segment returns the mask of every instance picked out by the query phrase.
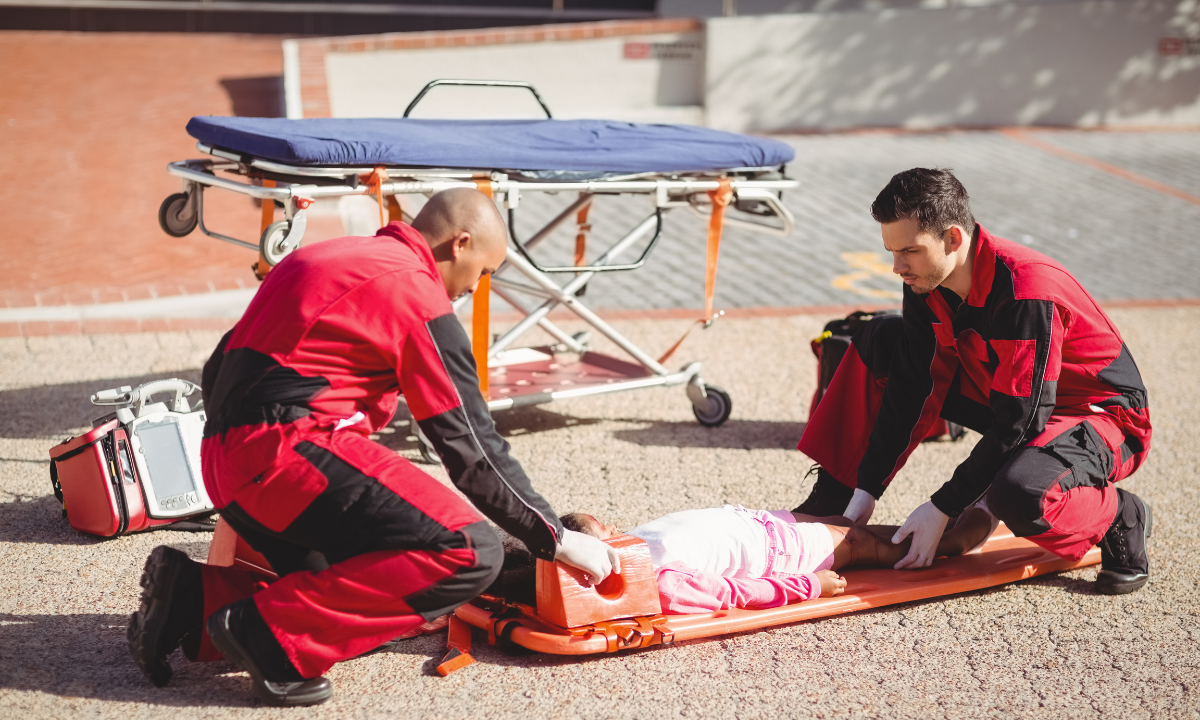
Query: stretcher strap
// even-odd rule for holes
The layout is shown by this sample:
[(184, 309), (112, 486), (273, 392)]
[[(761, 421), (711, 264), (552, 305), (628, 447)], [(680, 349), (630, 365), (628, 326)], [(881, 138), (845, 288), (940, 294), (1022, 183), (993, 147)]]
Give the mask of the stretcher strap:
[[(260, 235), (274, 222), (274, 214), (275, 204), (273, 199), (264, 198), (262, 201), (262, 207)], [(260, 246), (260, 255), (258, 260), (251, 268), (258, 280), (263, 280), (272, 267), (262, 255), (262, 251)], [(262, 187), (275, 187), (277, 183), (273, 180), (268, 180), (264, 179), (262, 182)]]
[(716, 277), (725, 208), (729, 205), (732, 197), (731, 183), (727, 177), (720, 178), (718, 189), (707, 192), (713, 206), (708, 230), (706, 260), (705, 301), (704, 316), (690, 325), (680, 338), (658, 359), (659, 364), (665, 363), (678, 349), (693, 329), (700, 325), (707, 326), (716, 319), (713, 309)]
[(720, 245), (725, 208), (729, 205), (732, 195), (731, 183), (728, 178), (722, 177), (719, 182), (719, 187), (708, 193), (713, 206), (708, 230), (706, 264), (705, 307), (704, 318), (705, 322), (710, 322), (713, 318), (713, 304)]
[(590, 203), (579, 210), (577, 214), (577, 221), (578, 229), (576, 239), (574, 260), (576, 266), (582, 266), (586, 265), (586, 245), (588, 232), (591, 230), (591, 226), (587, 221), (590, 208)]
[(371, 173), (360, 178), (363, 183), (371, 190), (371, 194), (376, 196), (379, 208), (380, 226), (386, 226), (388, 214), (385, 210), (386, 201), (383, 195), (382, 188), (382, 184), (388, 180), (389, 176), (384, 166), (376, 166)]
[[(477, 368), (481, 392), (486, 400), (489, 394), (488, 348), (490, 341), (489, 333), (490, 303), (490, 276), (485, 275), (481, 278), (473, 297), (472, 330), (472, 348)], [(493, 183), (488, 179), (475, 179), (478, 189), (490, 198), (493, 198)]]

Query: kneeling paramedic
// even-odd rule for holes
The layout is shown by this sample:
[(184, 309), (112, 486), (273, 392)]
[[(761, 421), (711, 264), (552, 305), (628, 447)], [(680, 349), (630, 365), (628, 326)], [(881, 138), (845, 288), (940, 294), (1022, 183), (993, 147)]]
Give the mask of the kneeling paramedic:
[[(224, 518), (281, 576), (268, 586), (241, 569), (199, 565), (171, 548), (157, 547), (145, 564), (141, 605), (130, 621), (129, 640), (134, 659), (157, 686), (165, 685), (173, 674), (167, 658), (180, 643), (192, 660), (227, 659), (250, 673), (255, 692), (270, 705), (304, 705), (327, 701), (333, 688), (321, 675), (337, 662), (360, 655), (472, 599), (494, 580), (504, 559), (500, 540), (483, 515), (525, 543), (534, 556), (577, 566), (597, 581), (620, 569), (616, 552), (596, 538), (563, 529), (556, 513), (537, 492), (495, 429), (479, 386), (469, 341), (449, 301), (472, 290), (504, 261), (507, 241), (503, 222), (491, 199), (473, 189), (453, 189), (434, 195), (410, 225), (392, 221), (373, 237), (346, 237), (298, 249), (270, 272), (240, 321), (222, 340), (203, 370), (202, 386), (207, 415), (202, 460), (205, 487)], [(438, 452), (453, 483), (475, 507), (392, 451), (367, 438), (390, 422), (398, 403), (402, 391), (412, 415)]]
[(1113, 485), (1136, 471), (1149, 453), (1151, 434), (1146, 390), (1136, 365), (1116, 327), (1074, 277), (1057, 262), (1023, 246), (991, 235), (973, 219), (966, 190), (949, 171), (918, 168), (896, 174), (872, 204), (872, 215), (881, 225), (884, 247), (894, 255), (894, 271), (904, 279), (903, 316), (877, 316), (858, 331), (804, 432), (798, 448), (821, 465), (816, 485), (798, 512), (821, 515), (840, 514), (865, 524), (876, 501), (939, 416), (983, 433), (980, 440), (947, 482), (909, 516), (892, 541), (912, 535), (910, 551), (895, 567), (928, 567), (948, 521), (978, 502), (1015, 533), (1062, 557), (1076, 561), (1099, 543), (1103, 562), (1095, 585), (1100, 592), (1117, 595), (1140, 589), (1149, 577), (1146, 542), (1151, 530), (1151, 509), (1142, 499)]

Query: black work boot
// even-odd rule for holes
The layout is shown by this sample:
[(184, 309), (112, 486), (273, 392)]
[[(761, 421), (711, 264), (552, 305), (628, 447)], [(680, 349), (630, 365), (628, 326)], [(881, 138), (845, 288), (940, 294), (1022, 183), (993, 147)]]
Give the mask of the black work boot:
[(853, 495), (854, 490), (835, 479), (824, 467), (814, 466), (807, 475), (817, 473), (817, 479), (807, 499), (799, 506), (795, 508), (792, 512), (817, 516), (830, 516), (843, 515)]
[(332, 684), (325, 678), (304, 679), (291, 662), (250, 598), (227, 605), (210, 616), (205, 626), (214, 646), (223, 653), (225, 659), (247, 671), (251, 676), (253, 690), (265, 703), (276, 706), (294, 706), (315, 705), (326, 701), (332, 697)]
[(173, 673), (167, 659), (188, 634), (202, 630), (203, 622), (203, 594), (200, 566), (181, 551), (160, 545), (152, 551), (145, 564), (140, 584), (143, 589), (139, 609), (131, 616), (127, 634), (130, 651), (136, 663), (158, 688), (167, 685)]
[(1152, 514), (1149, 504), (1133, 494), (1118, 488), (1118, 510), (1112, 525), (1099, 543), (1102, 553), (1102, 568), (1097, 576), (1096, 589), (1101, 593), (1113, 595), (1131, 593), (1141, 588), (1148, 581), (1149, 563), (1146, 544), (1152, 529)]

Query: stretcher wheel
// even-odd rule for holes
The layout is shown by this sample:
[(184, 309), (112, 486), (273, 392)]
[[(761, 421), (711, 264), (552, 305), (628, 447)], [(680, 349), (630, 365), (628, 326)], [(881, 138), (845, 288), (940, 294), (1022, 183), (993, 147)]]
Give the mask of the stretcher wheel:
[(285, 220), (273, 223), (264, 230), (260, 238), (260, 252), (269, 265), (274, 266), (280, 262), (291, 250), (283, 246), (290, 229), (290, 222)]
[(167, 197), (160, 206), (158, 216), (160, 226), (165, 233), (174, 237), (183, 237), (189, 234), (198, 226), (198, 216), (192, 203), (187, 193), (176, 193)]
[(713, 427), (721, 425), (729, 418), (732, 407), (732, 402), (728, 393), (721, 388), (713, 385), (706, 385), (704, 389), (707, 396), (702, 406), (693, 402), (693, 412), (698, 422), (704, 426)]

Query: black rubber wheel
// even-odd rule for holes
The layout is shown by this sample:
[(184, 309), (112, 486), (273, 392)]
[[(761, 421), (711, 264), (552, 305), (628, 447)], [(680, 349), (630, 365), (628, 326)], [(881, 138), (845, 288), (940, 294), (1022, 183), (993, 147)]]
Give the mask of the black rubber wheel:
[(185, 193), (177, 193), (167, 197), (160, 206), (158, 216), (160, 226), (165, 233), (174, 237), (183, 237), (189, 234), (197, 227), (198, 217), (193, 206), (189, 201), (189, 196)]
[(693, 404), (693, 412), (698, 422), (704, 426), (713, 427), (721, 425), (729, 418), (732, 408), (732, 402), (728, 393), (721, 388), (713, 385), (704, 385), (707, 396), (707, 407), (702, 409)]
[(284, 220), (271, 223), (262, 233), (260, 239), (260, 251), (263, 257), (269, 265), (275, 266), (291, 251), (281, 246), (287, 237), (290, 227), (290, 221)]

